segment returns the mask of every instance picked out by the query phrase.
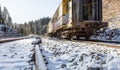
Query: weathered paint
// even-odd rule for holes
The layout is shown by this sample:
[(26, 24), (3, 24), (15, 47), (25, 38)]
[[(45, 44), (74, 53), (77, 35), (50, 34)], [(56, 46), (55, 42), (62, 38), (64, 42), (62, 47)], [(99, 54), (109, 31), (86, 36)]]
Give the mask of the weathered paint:
[(103, 21), (105, 21), (109, 23), (109, 27), (112, 28), (120, 28), (120, 3), (119, 5), (120, 1), (120, 0), (102, 0), (103, 8), (102, 6), (103, 12)]

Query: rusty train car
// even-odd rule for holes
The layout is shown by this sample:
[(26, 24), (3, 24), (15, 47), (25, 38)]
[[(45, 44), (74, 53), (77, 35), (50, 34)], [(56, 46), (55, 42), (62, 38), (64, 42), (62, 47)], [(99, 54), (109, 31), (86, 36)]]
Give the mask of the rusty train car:
[(47, 35), (50, 36), (57, 37), (61, 37), (63, 36), (67, 38), (73, 38), (71, 37), (76, 36), (76, 38), (82, 37), (86, 37), (84, 38), (89, 39), (90, 36), (94, 33), (101, 28), (107, 27), (108, 25), (108, 23), (106, 22), (102, 22), (102, 0), (62, 0), (62, 2), (57, 9), (55, 13), (51, 19), (48, 24), (47, 31)]

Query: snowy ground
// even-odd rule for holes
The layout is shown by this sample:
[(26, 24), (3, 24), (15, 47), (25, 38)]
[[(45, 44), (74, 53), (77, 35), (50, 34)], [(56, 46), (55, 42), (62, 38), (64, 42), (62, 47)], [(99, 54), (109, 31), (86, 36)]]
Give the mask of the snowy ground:
[(115, 41), (120, 42), (120, 28), (112, 29), (106, 28), (108, 29), (105, 29), (97, 31), (97, 33), (95, 35), (91, 36), (91, 39), (103, 40), (106, 41), (106, 40), (111, 41)]
[(34, 62), (32, 62), (32, 57), (34, 52), (34, 48), (32, 44), (31, 46), (31, 42), (35, 40), (36, 39), (31, 39), (33, 38), (29, 39), (26, 39), (12, 42), (1, 44), (0, 45), (0, 70), (34, 70), (35, 69), (34, 66)]
[(47, 66), (49, 70), (120, 70), (120, 50), (111, 48), (107, 48), (106, 46), (100, 46), (96, 44), (83, 43), (77, 42), (65, 41), (61, 41), (56, 39), (46, 38), (42, 38), (42, 42), (43, 42), (41, 49), (42, 49), (42, 53), (44, 56), (45, 57)]

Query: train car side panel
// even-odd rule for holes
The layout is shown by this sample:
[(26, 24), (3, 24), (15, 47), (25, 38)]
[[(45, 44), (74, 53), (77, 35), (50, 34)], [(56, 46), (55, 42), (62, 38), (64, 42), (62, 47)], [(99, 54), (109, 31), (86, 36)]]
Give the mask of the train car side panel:
[(58, 29), (62, 28), (62, 20), (63, 16), (62, 18), (63, 13), (61, 12), (63, 12), (62, 9), (63, 11), (62, 4), (60, 4), (57, 10), (57, 12), (60, 12), (58, 13), (54, 13), (59, 15), (57, 18), (56, 23), (55, 21), (53, 25), (54, 25), (53, 29), (54, 27), (54, 31), (55, 33)]
[(47, 33), (52, 33), (53, 31), (53, 24), (51, 19), (48, 24), (47, 31)]

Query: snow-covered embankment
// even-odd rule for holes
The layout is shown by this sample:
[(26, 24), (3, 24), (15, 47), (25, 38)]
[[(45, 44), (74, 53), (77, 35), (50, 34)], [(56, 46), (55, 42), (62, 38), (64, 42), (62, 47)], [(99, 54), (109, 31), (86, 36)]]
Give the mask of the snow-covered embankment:
[(107, 41), (113, 41), (120, 42), (120, 28), (112, 29), (108, 28), (106, 29), (102, 29), (98, 31), (97, 32), (97, 33), (92, 36), (91, 37), (90, 39), (100, 40)]
[(99, 69), (106, 70), (119, 70), (120, 68), (120, 49), (117, 49), (109, 48), (106, 46), (101, 46), (96, 44), (92, 44), (80, 42), (63, 41), (62, 41), (55, 39), (46, 38), (42, 38), (42, 40), (43, 44), (41, 48), (42, 48), (42, 53), (44, 56), (45, 57), (47, 66), (49, 70), (101, 70)]

